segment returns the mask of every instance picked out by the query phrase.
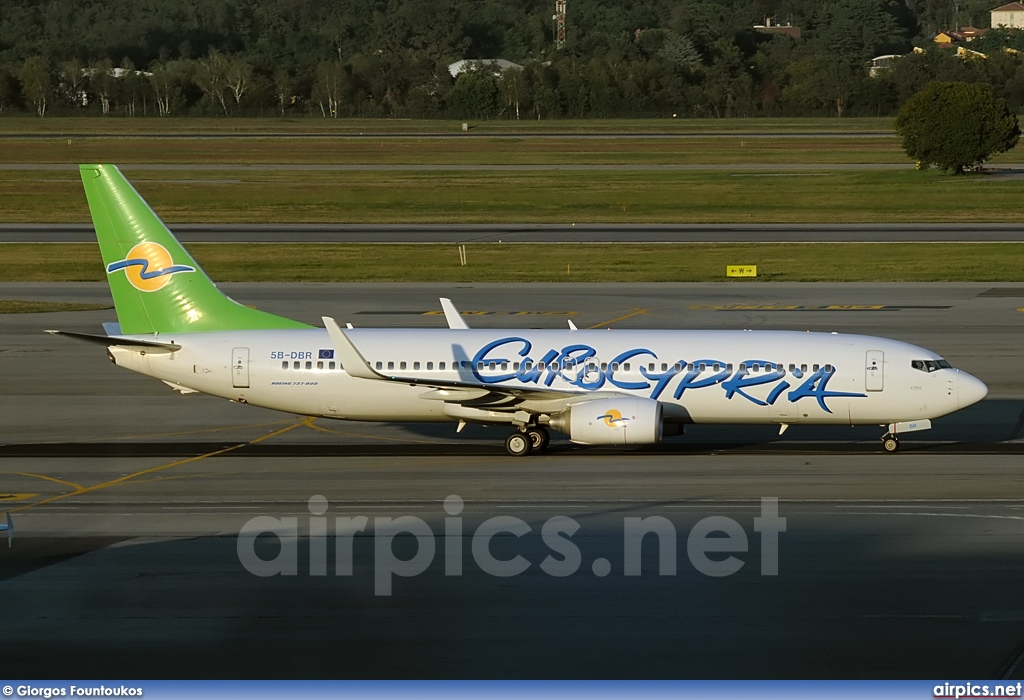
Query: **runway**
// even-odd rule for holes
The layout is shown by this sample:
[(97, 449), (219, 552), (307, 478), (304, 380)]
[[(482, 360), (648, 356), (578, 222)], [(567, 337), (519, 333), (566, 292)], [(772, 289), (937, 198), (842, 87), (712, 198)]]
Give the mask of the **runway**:
[[(962, 242), (1024, 242), (1024, 226), (1017, 224), (702, 224), (686, 225), (548, 224), (365, 225), (361, 224), (169, 224), (176, 236), (185, 244), (198, 243), (489, 243), (494, 242), (536, 244), (559, 243), (730, 243)], [(0, 224), (0, 243), (28, 242), (93, 243), (96, 235), (91, 224)]]
[[(478, 327), (581, 327), (793, 329), (869, 333), (925, 345), (990, 384), (990, 398), (907, 438), (899, 455), (881, 454), (877, 429), (793, 427), (781, 440), (772, 428), (697, 426), (681, 438), (643, 449), (587, 449), (558, 438), (547, 455), (516, 460), (503, 453), (500, 430), (314, 421), (199, 396), (178, 396), (158, 382), (113, 367), (98, 347), (41, 333), (49, 328), (96, 332), (114, 311), (0, 316), (0, 363), (5, 399), (0, 405), (0, 497), (16, 522), (13, 549), (0, 548), (0, 594), (5, 664), (22, 677), (239, 677), (339, 677), (932, 678), (1024, 676), (1024, 497), (1020, 489), (1024, 438), (1024, 289), (1010, 284), (758, 284), (488, 285), (224, 284), (225, 292), (241, 302), (314, 323), (324, 313), (359, 326), (441, 326), (436, 297), (450, 296)], [(298, 519), (296, 575), (261, 577), (249, 572), (239, 554), (238, 532), (257, 516)], [(418, 575), (390, 577), (391, 595), (377, 595), (384, 555), (371, 533), (404, 516), (428, 525), (436, 551)], [(732, 575), (710, 576), (689, 542), (708, 516), (735, 522), (733, 549), (708, 558), (741, 565)], [(103, 284), (0, 284), (0, 298), (101, 302), (109, 297)], [(497, 560), (525, 559), (526, 571), (502, 578), (487, 572), (473, 544), (485, 520), (518, 517), (529, 532), (496, 536), (487, 551)], [(639, 575), (628, 574), (630, 518), (655, 518), (676, 544), (663, 552), (654, 534), (643, 540)], [(351, 573), (334, 517), (367, 517), (365, 532), (353, 538)], [(326, 499), (326, 569), (319, 575), (319, 541), (306, 538), (322, 501)], [(778, 498), (777, 574), (770, 573), (771, 545), (764, 528), (771, 501)], [(417, 560), (424, 542), (403, 534), (393, 540), (394, 560)], [(543, 528), (575, 523), (572, 548), (554, 549)], [(253, 548), (266, 561), (280, 552), (273, 538), (259, 538)], [(451, 495), (464, 503), (455, 516), (444, 507)], [(443, 536), (456, 518), (462, 535)]]

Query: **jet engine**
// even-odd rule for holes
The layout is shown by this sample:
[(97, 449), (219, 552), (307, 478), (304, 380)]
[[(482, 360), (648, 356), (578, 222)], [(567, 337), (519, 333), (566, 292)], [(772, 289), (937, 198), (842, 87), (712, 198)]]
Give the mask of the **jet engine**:
[(574, 404), (564, 412), (550, 416), (549, 426), (569, 435), (571, 441), (579, 444), (598, 445), (648, 444), (660, 441), (663, 435), (662, 420), (662, 406), (658, 401), (642, 398), (625, 397), (619, 398), (597, 399)]

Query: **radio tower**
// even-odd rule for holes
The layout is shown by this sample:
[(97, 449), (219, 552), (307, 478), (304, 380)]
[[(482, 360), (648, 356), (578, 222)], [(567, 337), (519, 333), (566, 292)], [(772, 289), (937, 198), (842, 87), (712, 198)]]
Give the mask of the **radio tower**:
[(555, 14), (553, 17), (556, 23), (556, 50), (564, 49), (566, 41), (565, 34), (565, 20), (567, 0), (556, 0), (555, 5)]

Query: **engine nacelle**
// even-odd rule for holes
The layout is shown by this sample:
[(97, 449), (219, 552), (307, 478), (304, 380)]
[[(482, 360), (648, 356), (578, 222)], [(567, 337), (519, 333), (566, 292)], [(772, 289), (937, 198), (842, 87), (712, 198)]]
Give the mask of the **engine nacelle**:
[(625, 397), (620, 399), (598, 399), (574, 404), (567, 411), (552, 416), (549, 423), (551, 427), (569, 435), (571, 441), (580, 444), (596, 445), (647, 444), (659, 442), (662, 437), (662, 407), (658, 401), (642, 398)]

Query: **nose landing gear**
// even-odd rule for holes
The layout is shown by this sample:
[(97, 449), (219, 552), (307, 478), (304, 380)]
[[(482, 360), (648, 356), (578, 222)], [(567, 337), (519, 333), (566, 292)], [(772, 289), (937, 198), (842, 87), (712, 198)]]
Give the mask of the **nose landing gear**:
[(900, 445), (899, 440), (894, 434), (885, 434), (882, 438), (883, 449), (888, 453), (892, 454), (898, 452)]

